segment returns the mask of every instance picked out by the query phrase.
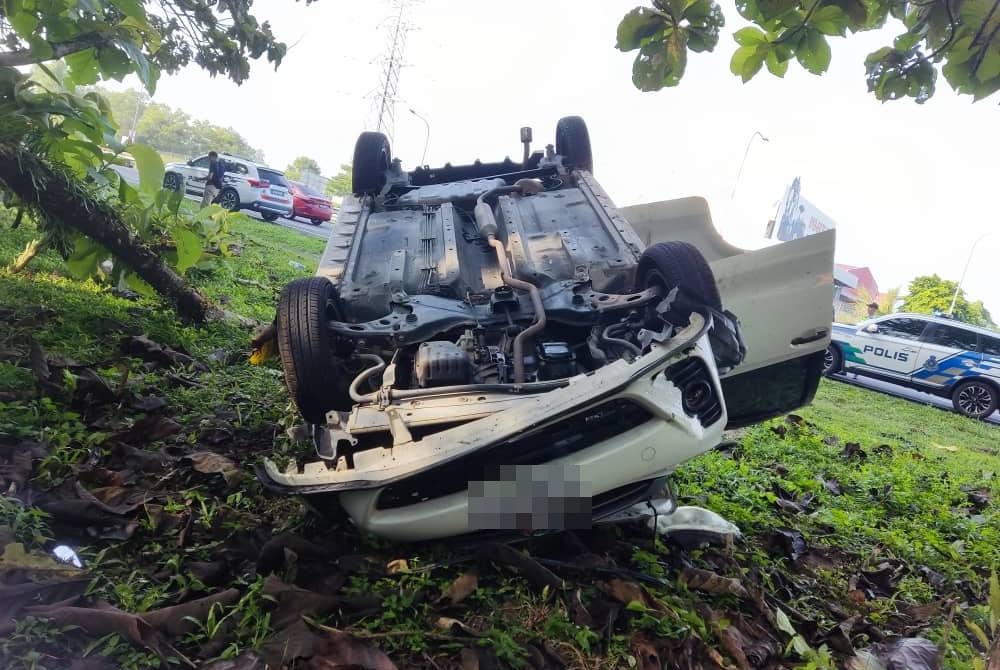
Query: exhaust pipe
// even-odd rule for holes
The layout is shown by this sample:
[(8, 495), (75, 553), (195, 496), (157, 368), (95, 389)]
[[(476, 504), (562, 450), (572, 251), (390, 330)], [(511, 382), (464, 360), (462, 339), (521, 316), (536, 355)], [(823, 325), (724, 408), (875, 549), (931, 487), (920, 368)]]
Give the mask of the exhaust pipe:
[(534, 313), (534, 321), (530, 326), (522, 331), (515, 337), (513, 345), (514, 379), (517, 384), (526, 382), (525, 365), (525, 343), (546, 327), (546, 317), (539, 291), (533, 284), (513, 277), (503, 245), (496, 237), (498, 230), (491, 206), (485, 202), (486, 198), (498, 192), (538, 193), (542, 185), (532, 180), (519, 180), (515, 185), (494, 189), (485, 193), (478, 198), (474, 213), (480, 232), (495, 251), (500, 269), (502, 281), (510, 287), (528, 292), (532, 302)]

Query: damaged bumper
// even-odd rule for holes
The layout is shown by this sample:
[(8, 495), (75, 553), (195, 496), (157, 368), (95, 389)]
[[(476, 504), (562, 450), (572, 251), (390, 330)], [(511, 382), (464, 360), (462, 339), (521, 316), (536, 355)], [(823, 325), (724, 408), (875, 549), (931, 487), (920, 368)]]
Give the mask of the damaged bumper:
[(298, 494), (338, 493), (341, 504), (359, 527), (393, 540), (429, 540), (482, 530), (507, 529), (535, 530), (582, 527), (650, 497), (651, 486), (681, 464), (719, 444), (727, 417), (710, 336), (711, 317), (694, 314), (689, 325), (630, 362), (621, 359), (595, 372), (564, 379), (552, 390), (537, 392), (526, 384), (523, 393), (497, 392), (434, 394), (379, 405), (358, 405), (349, 416), (331, 415), (332, 422), (316, 431), (317, 461), (291, 464), (283, 470), (267, 459), (259, 473), (269, 489)]

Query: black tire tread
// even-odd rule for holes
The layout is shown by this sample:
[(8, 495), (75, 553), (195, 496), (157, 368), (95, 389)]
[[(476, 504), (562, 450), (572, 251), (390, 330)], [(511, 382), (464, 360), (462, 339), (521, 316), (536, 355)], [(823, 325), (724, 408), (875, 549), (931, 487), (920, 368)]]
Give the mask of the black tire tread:
[(328, 302), (335, 298), (335, 289), (328, 279), (321, 277), (312, 277), (294, 280), (286, 286), (280, 296), (277, 314), (277, 342), (286, 385), (302, 416), (311, 423), (324, 424), (326, 412), (332, 409), (344, 409), (336, 406), (343, 399), (339, 396), (338, 371), (333, 359), (332, 343), (325, 325)]
[(236, 201), (237, 205), (235, 209), (230, 209), (228, 210), (234, 212), (239, 210), (241, 204), (239, 194), (236, 190), (231, 187), (226, 187), (221, 190), (216, 197), (215, 202), (221, 202), (223, 196), (226, 192), (230, 192), (235, 193), (236, 197)]
[(680, 287), (682, 292), (689, 298), (720, 311), (722, 307), (722, 300), (712, 271), (701, 252), (692, 244), (680, 241), (670, 241), (655, 244), (647, 248), (640, 258), (637, 270), (637, 287), (646, 288), (645, 278), (651, 270), (656, 269), (668, 284), (668, 291), (675, 286)]
[(593, 157), (588, 128), (581, 116), (567, 116), (558, 120), (556, 128), (556, 152), (565, 158), (571, 166), (593, 173)]
[(830, 376), (843, 371), (843, 354), (837, 344), (832, 342), (829, 346), (834, 355), (834, 362), (830, 369), (824, 372), (824, 376)]
[(367, 131), (362, 133), (357, 139), (353, 156), (352, 169), (352, 191), (356, 194), (375, 194), (383, 187), (385, 170), (391, 165), (392, 158), (390, 145), (387, 137), (383, 133)]
[[(980, 379), (971, 379), (957, 383), (952, 390), (951, 397), (954, 409), (959, 413), (970, 418), (984, 419), (992, 415), (997, 410), (1000, 403), (1000, 391), (997, 386), (987, 381)], [(973, 384), (979, 384), (989, 388), (992, 396), (992, 403), (989, 411), (981, 415), (971, 415), (967, 414), (962, 410), (958, 400), (958, 396), (962, 389)]]

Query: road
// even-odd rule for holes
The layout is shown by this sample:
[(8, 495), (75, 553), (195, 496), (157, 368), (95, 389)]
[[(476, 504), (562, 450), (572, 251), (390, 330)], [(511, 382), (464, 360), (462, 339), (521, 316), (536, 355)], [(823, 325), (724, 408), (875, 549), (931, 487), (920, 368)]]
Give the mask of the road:
[[(832, 379), (918, 403), (939, 408), (947, 411), (954, 412), (950, 399), (932, 395), (866, 377), (846, 373), (834, 375)], [(991, 415), (986, 421), (995, 425), (1000, 425), (1000, 410)]]
[[(318, 226), (314, 226), (310, 223), (298, 219), (294, 220), (280, 218), (271, 223), (291, 229), (303, 234), (322, 239), (327, 239), (331, 229), (330, 222), (325, 222)], [(112, 166), (129, 184), (138, 185), (139, 181), (138, 172), (133, 168), (118, 165)], [(258, 213), (243, 209), (244, 214), (252, 218), (263, 221), (262, 217)], [(187, 199), (193, 199), (190, 195)]]

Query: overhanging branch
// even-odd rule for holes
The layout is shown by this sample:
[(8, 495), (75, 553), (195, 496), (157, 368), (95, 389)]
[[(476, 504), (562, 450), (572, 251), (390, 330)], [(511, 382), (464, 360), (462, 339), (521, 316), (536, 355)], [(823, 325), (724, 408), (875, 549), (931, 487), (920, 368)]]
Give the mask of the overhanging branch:
[(50, 43), (52, 55), (46, 58), (40, 58), (29, 49), (24, 49), (7, 52), (0, 52), (0, 66), (13, 67), (35, 64), (44, 61), (59, 59), (71, 54), (90, 48), (106, 44), (110, 38), (110, 34), (95, 32), (93, 33), (86, 33), (66, 42)]

